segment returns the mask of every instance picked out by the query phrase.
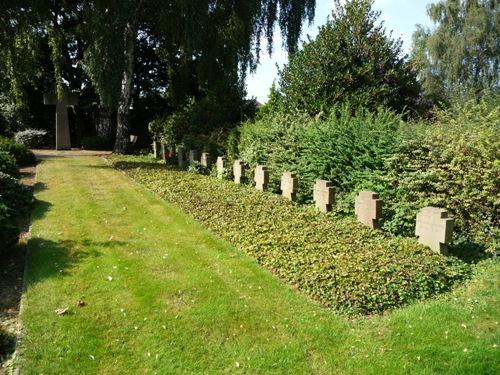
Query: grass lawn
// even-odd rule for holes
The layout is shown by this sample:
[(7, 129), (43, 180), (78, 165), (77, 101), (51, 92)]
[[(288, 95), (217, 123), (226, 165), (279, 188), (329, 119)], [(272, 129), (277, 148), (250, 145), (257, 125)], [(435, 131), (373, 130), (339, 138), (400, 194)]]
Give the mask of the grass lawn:
[[(97, 157), (45, 159), (38, 168), (38, 190), (31, 239), (28, 244), (27, 285), (21, 317), (24, 325), (24, 335), (19, 346), (18, 361), (22, 374), (84, 374), (197, 373), (370, 374), (405, 373), (500, 374), (499, 333), (500, 310), (499, 297), (500, 268), (498, 262), (486, 261), (478, 266), (473, 280), (453, 293), (380, 316), (350, 319), (321, 307), (279, 281), (250, 258), (212, 235), (178, 209), (161, 200), (106, 165)], [(69, 307), (68, 314), (59, 316), (53, 310)], [(85, 306), (76, 306), (83, 299)]]

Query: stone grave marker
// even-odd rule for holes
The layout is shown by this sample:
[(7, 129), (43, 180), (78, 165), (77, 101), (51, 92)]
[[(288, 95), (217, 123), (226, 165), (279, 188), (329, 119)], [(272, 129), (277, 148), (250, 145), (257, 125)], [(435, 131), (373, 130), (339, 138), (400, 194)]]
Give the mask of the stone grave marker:
[(223, 178), (223, 176), (225, 169), (225, 157), (223, 156), (219, 156), (217, 159), (216, 165), (217, 169), (217, 177), (221, 179)]
[(178, 148), (178, 155), (177, 153), (178, 159), (178, 167), (182, 169), (183, 168), (185, 167), (184, 152), (184, 147), (180, 146)]
[(263, 191), (267, 189), (267, 186), (269, 182), (269, 172), (266, 166), (258, 165), (255, 170), (254, 176), (254, 180), (256, 184), (256, 189), (259, 190)]
[(64, 150), (71, 149), (69, 122), (67, 107), (70, 106), (74, 106), (78, 104), (78, 96), (70, 92), (65, 92), (61, 98), (58, 98), (57, 94), (53, 93), (48, 93), (44, 94), (44, 105), (56, 105), (56, 150)]
[(447, 245), (451, 242), (454, 225), (454, 220), (448, 217), (448, 212), (444, 209), (433, 207), (424, 207), (417, 213), (416, 222), (415, 235), (417, 236), (420, 243), (429, 246), (434, 251), (443, 254), (447, 254), (448, 250)]
[(317, 180), (314, 186), (313, 197), (315, 202), (315, 206), (322, 212), (327, 212), (331, 211), (335, 198), (335, 194), (333, 184), (332, 182), (324, 180)]
[(153, 157), (157, 159), (159, 159), (161, 156), (161, 146), (158, 141), (153, 141), (152, 145), (153, 151)]
[(296, 194), (298, 187), (298, 181), (296, 177), (296, 174), (291, 172), (284, 172), (281, 179), (281, 187), (282, 195), (288, 199), (292, 201), (295, 200)]
[(200, 164), (204, 167), (209, 168), (211, 164), (211, 162), (210, 153), (205, 152), (201, 154)]
[(245, 176), (245, 164), (240, 160), (235, 160), (233, 164), (233, 168), (234, 182), (237, 184), (241, 184), (243, 179)]
[(197, 160), (197, 154), (196, 150), (192, 150), (192, 148), (189, 152), (189, 163), (193, 163), (197, 161), (196, 158)]
[(357, 216), (359, 222), (373, 229), (379, 228), (379, 219), (381, 218), (382, 210), (382, 201), (377, 193), (369, 191), (362, 191), (357, 194), (355, 201), (355, 212)]

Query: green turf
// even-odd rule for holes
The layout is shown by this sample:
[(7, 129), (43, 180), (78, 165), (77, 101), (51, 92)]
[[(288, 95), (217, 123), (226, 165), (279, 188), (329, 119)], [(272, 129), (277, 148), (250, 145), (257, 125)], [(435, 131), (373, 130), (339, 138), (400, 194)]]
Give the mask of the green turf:
[[(500, 268), (497, 262), (487, 261), (476, 267), (477, 274), (471, 282), (450, 294), (380, 316), (352, 320), (321, 307), (279, 281), (250, 258), (216, 238), (179, 210), (164, 202), (109, 167), (98, 157), (46, 159), (39, 167), (37, 199), (27, 265), (27, 291), (24, 297), (22, 316), (24, 335), (19, 346), (18, 360), (23, 374), (134, 374), (151, 373), (344, 374), (398, 374), (405, 373), (494, 374), (500, 372), (498, 344), (500, 313), (498, 297)], [(53, 310), (69, 306), (69, 313), (59, 317)], [(83, 308), (75, 304), (80, 298), (87, 303)]]

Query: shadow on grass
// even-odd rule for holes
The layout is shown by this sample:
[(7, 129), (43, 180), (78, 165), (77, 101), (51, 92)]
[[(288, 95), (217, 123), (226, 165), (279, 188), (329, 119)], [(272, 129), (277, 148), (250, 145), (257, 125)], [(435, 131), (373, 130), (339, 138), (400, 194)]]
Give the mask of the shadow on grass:
[(117, 241), (95, 241), (86, 239), (82, 240), (67, 240), (55, 241), (42, 238), (33, 238), (28, 241), (27, 277), (26, 284), (28, 288), (36, 283), (48, 278), (65, 276), (70, 274), (73, 267), (80, 262), (86, 259), (100, 257), (102, 254), (102, 250), (113, 248), (126, 246), (127, 242)]

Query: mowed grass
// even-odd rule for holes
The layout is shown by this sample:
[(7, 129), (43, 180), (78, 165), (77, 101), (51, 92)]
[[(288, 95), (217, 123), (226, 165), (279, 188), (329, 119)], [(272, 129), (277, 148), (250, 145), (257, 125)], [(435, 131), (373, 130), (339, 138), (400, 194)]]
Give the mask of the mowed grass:
[[(27, 286), (22, 309), (23, 335), (18, 347), (18, 361), (22, 374), (168, 374), (172, 373), (319, 374), (399, 374), (403, 373), (500, 374), (499, 339), (500, 306), (498, 297), (500, 273), (498, 262), (486, 261), (476, 267), (476, 274), (471, 282), (449, 294), (380, 316), (351, 319), (319, 306), (275, 278), (252, 259), (212, 235), (178, 209), (161, 200), (94, 157), (46, 159), (38, 167), (38, 189), (31, 239), (28, 245)], [(69, 307), (68, 314), (58, 316), (53, 310)], [(78, 300), (84, 300), (85, 306), (77, 307)]]

